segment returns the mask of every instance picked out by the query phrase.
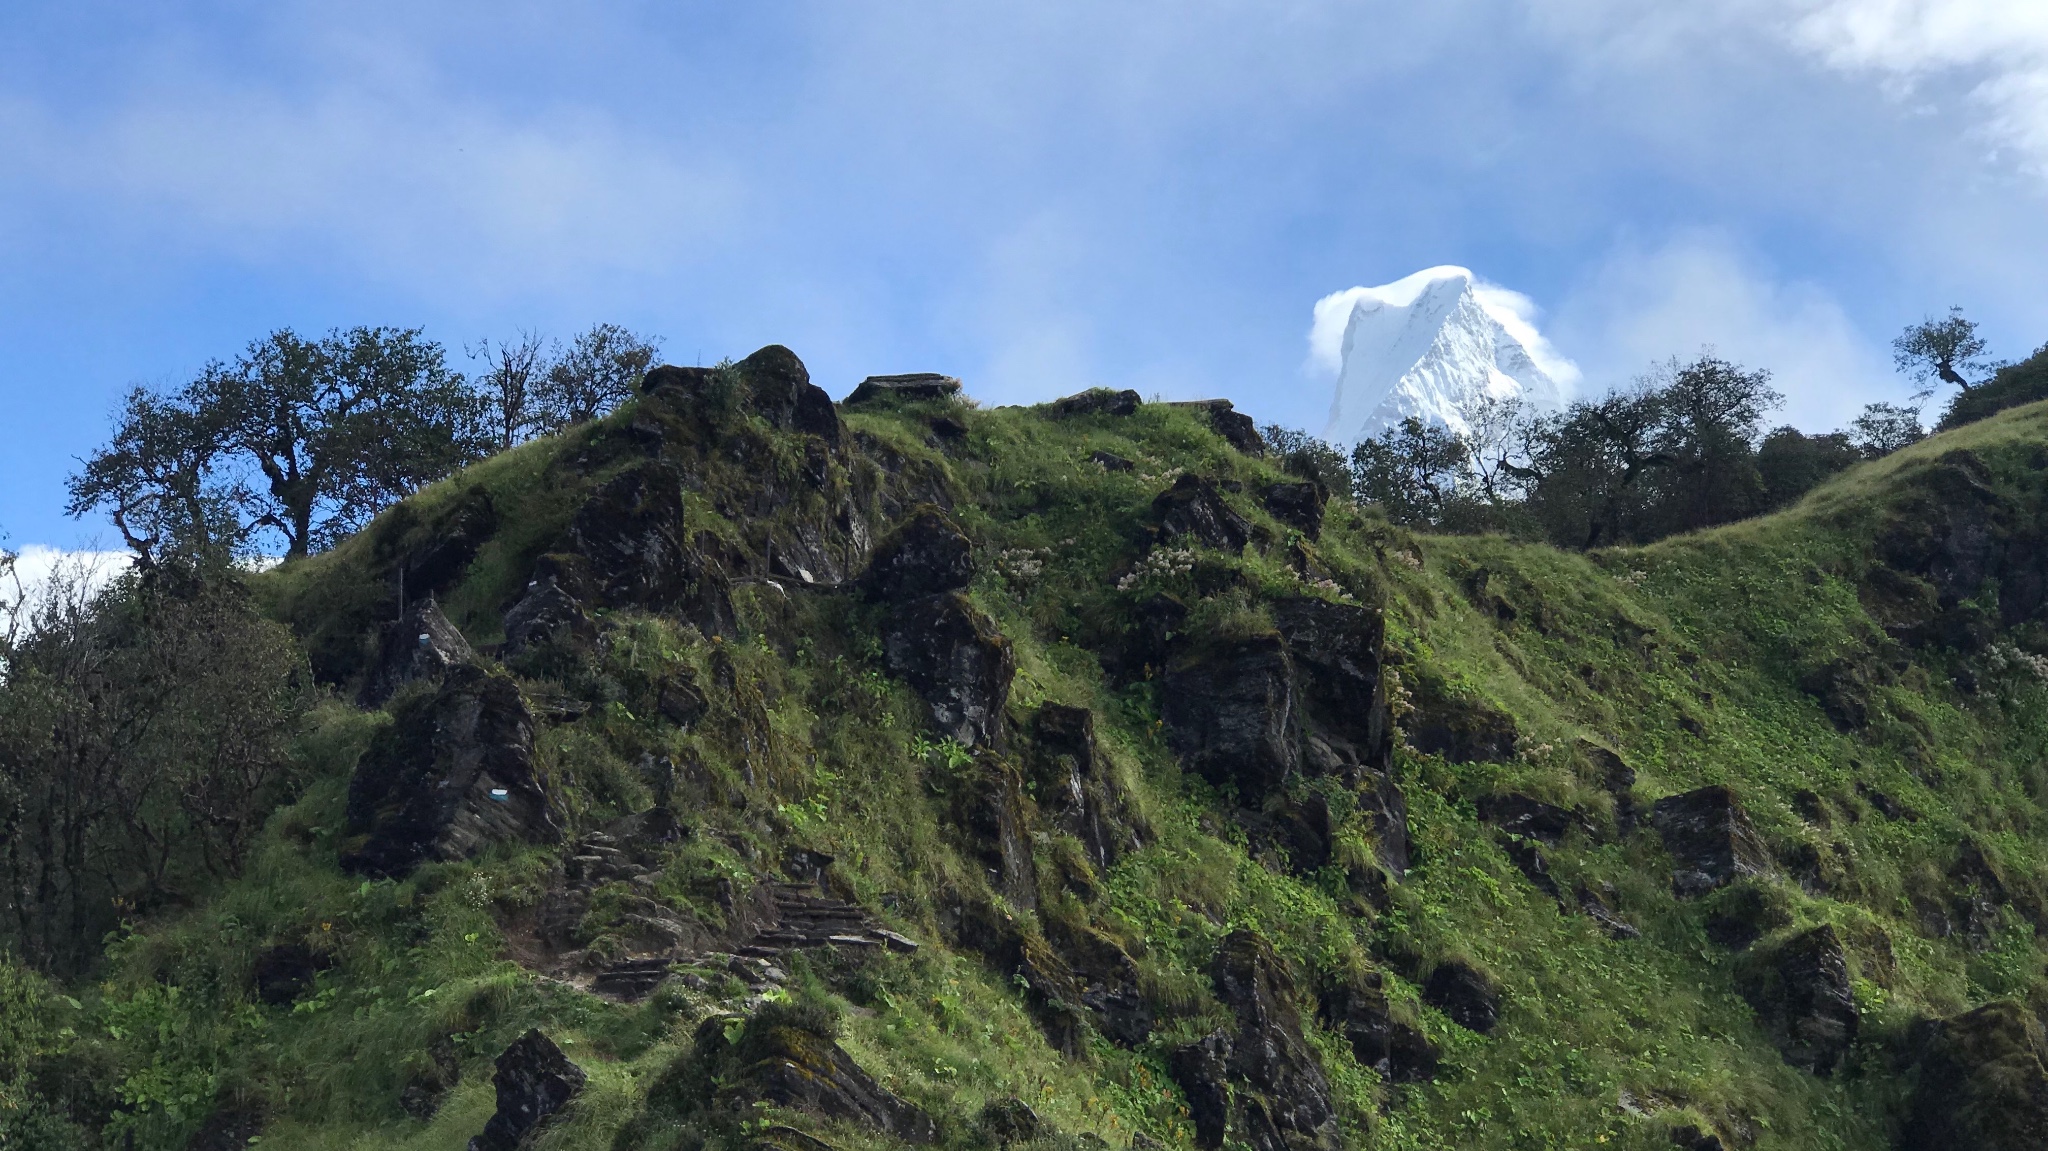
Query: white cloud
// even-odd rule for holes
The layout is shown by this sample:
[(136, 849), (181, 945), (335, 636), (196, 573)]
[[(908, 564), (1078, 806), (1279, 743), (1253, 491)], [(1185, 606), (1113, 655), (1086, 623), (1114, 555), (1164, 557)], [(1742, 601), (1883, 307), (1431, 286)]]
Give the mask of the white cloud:
[(2048, 5), (2038, 0), (1825, 0), (1816, 7), (1811, 0), (1792, 0), (1792, 7), (1807, 10), (1790, 26), (1794, 43), (1840, 69), (1878, 71), (1907, 84), (1932, 75), (1956, 72), (1973, 84), (1971, 97), (1986, 109), (1989, 135), (2019, 147), (2036, 167), (2048, 172)]
[(1622, 384), (1670, 357), (1691, 358), (1705, 349), (1745, 367), (1767, 369), (1787, 402), (1777, 418), (1811, 432), (1840, 428), (1869, 402), (1900, 400), (1905, 390), (1883, 357), (1827, 291), (1811, 283), (1778, 281), (1724, 236), (1694, 232), (1649, 251), (1630, 246), (1613, 254), (1558, 310), (1553, 332), (1560, 344), (1577, 352), (1597, 389)]

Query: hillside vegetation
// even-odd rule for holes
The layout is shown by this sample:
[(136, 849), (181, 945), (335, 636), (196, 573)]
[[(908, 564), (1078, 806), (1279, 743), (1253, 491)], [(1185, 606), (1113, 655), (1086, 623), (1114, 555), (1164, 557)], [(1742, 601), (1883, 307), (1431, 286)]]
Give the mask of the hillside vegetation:
[(1640, 547), (1577, 553), (1495, 537), (1417, 534), (1291, 473), (1229, 405), (1170, 405), (1102, 391), (1032, 408), (980, 409), (940, 378), (878, 380), (835, 407), (784, 348), (719, 369), (660, 368), (619, 412), (493, 457), (396, 505), (339, 545), (252, 579), (253, 603), (297, 639), (316, 687), (287, 741), (291, 786), (228, 880), (121, 922), (90, 980), (0, 966), (0, 1147), (589, 1148), (1137, 1147), (1372, 1148), (2022, 1148), (2048, 1145), (2041, 928), (2048, 902), (2048, 405), (2021, 406), (1851, 469), (1778, 514)]

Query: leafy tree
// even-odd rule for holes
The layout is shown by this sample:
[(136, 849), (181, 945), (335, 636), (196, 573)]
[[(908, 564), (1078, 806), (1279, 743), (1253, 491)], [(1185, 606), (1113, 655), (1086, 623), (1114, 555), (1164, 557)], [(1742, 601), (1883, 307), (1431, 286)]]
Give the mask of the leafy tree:
[(1300, 430), (1277, 425), (1268, 425), (1260, 430), (1271, 453), (1288, 473), (1320, 483), (1331, 492), (1348, 492), (1351, 487), (1350, 467), (1345, 454), (1334, 445)]
[(446, 370), (441, 346), (423, 339), (419, 330), (359, 327), (307, 342), (286, 328), (252, 344), (232, 365), (211, 365), (196, 385), (199, 413), (222, 429), (223, 447), (255, 466), (266, 485), (256, 494), (257, 523), (274, 529), (286, 538), (288, 556), (302, 556), (361, 526), (382, 507), (484, 455), (489, 444), (482, 432), (480, 405), (461, 377)]
[(0, 683), (0, 950), (11, 950), (42, 970), (76, 975), (89, 964), (103, 935), (126, 913), (186, 901), (203, 886), (238, 872), (262, 819), (294, 786), (287, 748), (307, 677), (290, 634), (258, 613), (230, 568), (203, 571), (172, 564), (124, 576), (102, 593), (81, 572), (64, 573), (45, 584), (28, 620), (0, 653), (6, 672)]
[(2001, 367), (1990, 380), (1953, 397), (1938, 426), (1939, 430), (1946, 430), (1988, 417), (2003, 410), (2048, 398), (2048, 346), (2044, 346), (2025, 360)]
[(241, 540), (240, 512), (248, 504), (248, 492), (235, 482), (221, 482), (214, 472), (225, 447), (218, 412), (199, 402), (191, 389), (166, 397), (136, 387), (124, 399), (111, 441), (70, 478), (67, 513), (75, 517), (97, 510), (106, 512), (142, 565), (152, 567), (169, 554), (231, 553)]
[(358, 327), (309, 341), (284, 328), (252, 343), (233, 363), (211, 362), (193, 383), (171, 394), (131, 391), (117, 417), (113, 436), (70, 481), (70, 515), (105, 509), (145, 564), (153, 566), (169, 554), (218, 555), (238, 550), (260, 528), (280, 534), (289, 556), (301, 556), (358, 527), (388, 503), (484, 455), (492, 445), (480, 397), (445, 367), (442, 349), (415, 330)]
[(1754, 456), (1764, 414), (1782, 403), (1782, 396), (1769, 388), (1769, 372), (1751, 371), (1709, 354), (1683, 366), (1673, 359), (1652, 378), (1659, 418), (1653, 439), (1663, 463), (1654, 478), (1653, 514), (1641, 529), (1654, 536), (1694, 530), (1742, 518), (1760, 510), (1765, 489)]
[(475, 348), (466, 349), (471, 356), (485, 360), (490, 367), (477, 381), (488, 415), (497, 450), (507, 450), (550, 423), (545, 407), (550, 379), (559, 353), (558, 346), (534, 333), (522, 331), (516, 340), (493, 343), (487, 339)]
[(1763, 511), (1788, 506), (1831, 476), (1866, 458), (1849, 433), (1841, 432), (1808, 435), (1789, 425), (1774, 430), (1764, 438), (1756, 454), (1756, 467), (1763, 486)]
[(1926, 434), (1920, 423), (1918, 408), (1880, 402), (1867, 405), (1851, 423), (1849, 434), (1852, 442), (1866, 458), (1877, 458), (1887, 455), (1922, 439)]
[(1930, 317), (1908, 328), (1892, 342), (1897, 369), (1911, 376), (1921, 387), (1914, 398), (1923, 399), (1932, 394), (1939, 384), (1949, 384), (1967, 392), (1974, 384), (1963, 373), (1981, 373), (1987, 366), (1983, 357), (1989, 346), (1979, 334), (1977, 325), (1963, 316), (1961, 307), (1952, 307), (1946, 317)]
[(1594, 400), (1575, 402), (1565, 413), (1540, 421), (1529, 431), (1530, 461), (1521, 474), (1530, 485), (1530, 512), (1547, 535), (1561, 545), (1588, 548), (1632, 539), (1643, 521), (1651, 490), (1644, 481), (1652, 470), (1670, 464), (1659, 437), (1664, 417), (1661, 395), (1645, 385)]
[(1395, 523), (1433, 525), (1442, 521), (1460, 495), (1469, 472), (1469, 450), (1464, 441), (1448, 429), (1408, 416), (1398, 425), (1356, 445), (1352, 457), (1353, 487), (1358, 499), (1378, 504)]
[(633, 396), (658, 352), (658, 342), (613, 324), (599, 324), (577, 337), (546, 373), (536, 413), (543, 426), (555, 429), (595, 419)]

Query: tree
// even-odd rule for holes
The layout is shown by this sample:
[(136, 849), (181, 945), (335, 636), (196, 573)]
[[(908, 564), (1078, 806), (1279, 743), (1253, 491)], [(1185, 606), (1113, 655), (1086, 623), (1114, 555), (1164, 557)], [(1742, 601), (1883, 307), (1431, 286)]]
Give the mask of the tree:
[(1918, 324), (1910, 326), (1893, 342), (1896, 367), (1923, 386), (1914, 395), (1914, 399), (1926, 399), (1943, 382), (1967, 392), (1974, 384), (1963, 373), (1980, 373), (1988, 366), (1982, 359), (1989, 345), (1978, 334), (1977, 325), (1964, 317), (1960, 307), (1952, 307), (1944, 318), (1929, 317)]
[(1686, 365), (1672, 359), (1645, 382), (1656, 396), (1658, 419), (1653, 441), (1663, 463), (1654, 480), (1654, 521), (1644, 527), (1655, 536), (1690, 531), (1742, 518), (1759, 510), (1765, 490), (1754, 457), (1764, 414), (1781, 404), (1783, 397), (1770, 388), (1768, 371), (1749, 371), (1708, 353)]
[(413, 330), (359, 327), (310, 342), (283, 328), (254, 343), (232, 364), (211, 364), (192, 388), (192, 408), (205, 426), (218, 429), (220, 450), (257, 471), (263, 484), (250, 497), (257, 514), (251, 525), (274, 528), (286, 541), (288, 558), (301, 556), (360, 526), (387, 504), (488, 453), (480, 399), (445, 367), (442, 349)]
[(550, 422), (544, 409), (549, 381), (560, 347), (532, 332), (520, 332), (516, 340), (493, 343), (487, 339), (466, 353), (486, 361), (490, 368), (477, 382), (485, 403), (498, 450), (508, 450)]
[(1989, 380), (1953, 396), (1938, 425), (1938, 430), (1946, 430), (1989, 417), (2000, 411), (2048, 398), (2048, 345), (2020, 362), (2001, 366)]
[(1469, 474), (1469, 450), (1463, 440), (1444, 427), (1425, 423), (1411, 415), (1377, 437), (1357, 443), (1352, 455), (1353, 488), (1359, 500), (1379, 504), (1395, 523), (1432, 525), (1441, 522), (1460, 494)]
[(1866, 457), (1845, 432), (1808, 435), (1791, 426), (1782, 426), (1766, 436), (1756, 454), (1756, 467), (1763, 484), (1763, 511), (1788, 506), (1828, 478)]
[(1927, 434), (1920, 425), (1918, 408), (1879, 402), (1867, 405), (1851, 423), (1849, 431), (1850, 440), (1865, 458), (1877, 458), (1887, 455), (1922, 439)]
[(1529, 510), (1553, 542), (1584, 549), (1634, 538), (1643, 521), (1649, 486), (1642, 482), (1652, 470), (1670, 464), (1658, 437), (1664, 418), (1662, 395), (1642, 381), (1636, 389), (1612, 393), (1595, 401), (1578, 401), (1562, 414), (1539, 421), (1529, 430), (1530, 462), (1520, 475), (1530, 485)]
[(214, 472), (225, 446), (217, 413), (197, 401), (192, 388), (166, 397), (137, 387), (128, 393), (117, 415), (113, 437), (70, 480), (66, 513), (78, 518), (93, 510), (105, 511), (142, 565), (151, 568), (171, 555), (226, 554), (236, 550), (242, 535), (239, 513), (249, 500), (240, 484), (220, 482)]
[(1300, 430), (1274, 424), (1260, 429), (1271, 454), (1289, 474), (1319, 483), (1331, 492), (1347, 492), (1351, 486), (1350, 465), (1344, 453), (1334, 445)]
[(616, 324), (598, 324), (578, 337), (547, 371), (537, 413), (546, 426), (557, 429), (597, 418), (633, 396), (658, 353), (658, 341), (638, 335)]
[(122, 915), (189, 900), (203, 886), (238, 872), (261, 822), (295, 785), (287, 747), (308, 677), (288, 631), (258, 614), (231, 568), (196, 569), (172, 564), (122, 577), (100, 593), (82, 571), (62, 572), (45, 582), (29, 619), (5, 649), (0, 691), (0, 951), (13, 951), (43, 970), (79, 975)]

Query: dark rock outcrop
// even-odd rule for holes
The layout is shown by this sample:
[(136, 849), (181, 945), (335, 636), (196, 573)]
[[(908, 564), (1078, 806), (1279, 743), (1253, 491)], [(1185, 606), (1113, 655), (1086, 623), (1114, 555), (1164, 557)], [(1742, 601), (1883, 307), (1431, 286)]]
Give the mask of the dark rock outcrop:
[(1516, 793), (1483, 796), (1475, 805), (1480, 820), (1494, 824), (1506, 832), (1552, 844), (1560, 842), (1575, 828), (1582, 830), (1590, 837), (1593, 831), (1590, 821), (1581, 813)]
[(1753, 954), (1741, 984), (1742, 993), (1764, 1022), (1788, 1064), (1822, 1075), (1828, 1075), (1839, 1065), (1856, 1037), (1858, 1022), (1846, 952), (1831, 925), (1822, 925), (1794, 936), (1761, 954)]
[(1238, 1137), (1259, 1151), (1293, 1151), (1298, 1148), (1336, 1149), (1337, 1122), (1329, 1082), (1303, 1034), (1292, 973), (1266, 940), (1252, 931), (1239, 930), (1224, 938), (1210, 973), (1219, 1000), (1236, 1013), (1236, 1028), (1226, 1064), (1235, 1090), (1233, 1121)]
[(1377, 1072), (1386, 1083), (1424, 1082), (1435, 1075), (1442, 1052), (1416, 1027), (1393, 1016), (1385, 994), (1381, 973), (1372, 970), (1345, 980), (1325, 990), (1318, 1004), (1324, 1023), (1344, 1038), (1359, 1064)]
[(949, 592), (913, 600), (898, 607), (883, 623), (882, 638), (887, 669), (910, 684), (928, 702), (935, 725), (945, 734), (970, 747), (987, 747), (996, 744), (1015, 666), (1012, 648), (995, 624), (962, 593)]
[(1241, 802), (1253, 807), (1297, 772), (1300, 765), (1300, 734), (1291, 660), (1278, 636), (1259, 636), (1221, 643), (1182, 656), (1159, 679), (1160, 706), (1170, 745), (1180, 754), (1184, 766), (1218, 787), (1236, 787)]
[(1021, 773), (1014, 763), (992, 753), (977, 757), (973, 774), (957, 795), (953, 821), (963, 834), (969, 853), (982, 863), (991, 887), (1020, 910), (1035, 910), (1038, 904), (1037, 875), (1033, 859), (1031, 834), (1036, 812)]
[(844, 402), (848, 406), (867, 404), (886, 399), (911, 401), (946, 399), (961, 393), (962, 385), (960, 379), (936, 373), (911, 373), (907, 374), (870, 376), (860, 382)]
[(1441, 681), (1421, 668), (1410, 682), (1412, 711), (1403, 719), (1408, 741), (1417, 751), (1441, 757), (1453, 763), (1504, 762), (1513, 759), (1519, 731), (1512, 717), (1484, 698)]
[(1204, 415), (1211, 429), (1237, 450), (1247, 455), (1261, 458), (1266, 454), (1267, 446), (1251, 417), (1235, 411), (1233, 403), (1228, 400), (1177, 401), (1172, 406), (1196, 409)]
[(603, 605), (661, 608), (676, 604), (691, 590), (698, 577), (699, 558), (688, 546), (681, 476), (671, 466), (651, 461), (618, 474), (592, 494), (572, 518), (569, 548), (584, 561), (589, 589)]
[(284, 943), (267, 948), (257, 954), (253, 967), (253, 977), (259, 1001), (268, 1006), (287, 1006), (312, 990), (319, 972), (333, 965), (330, 957), (314, 951), (303, 943)]
[(995, 1146), (1004, 1147), (1014, 1143), (1029, 1143), (1039, 1138), (1045, 1131), (1045, 1125), (1033, 1109), (1020, 1098), (1012, 1096), (990, 1101), (983, 1106), (976, 1122), (982, 1133)]
[(941, 511), (927, 505), (916, 510), (908, 521), (890, 533), (876, 548), (865, 580), (870, 594), (885, 600), (898, 601), (965, 588), (974, 576), (971, 540)]
[(1222, 1148), (1228, 1132), (1231, 1109), (1231, 1080), (1229, 1067), (1232, 1045), (1228, 1034), (1218, 1032), (1175, 1050), (1169, 1058), (1168, 1073), (1187, 1099), (1189, 1117), (1195, 1128), (1195, 1145), (1207, 1149)]
[(586, 641), (594, 637), (596, 628), (583, 606), (562, 584), (562, 579), (550, 557), (543, 557), (525, 591), (502, 618), (505, 637), (502, 653), (508, 661), (544, 645)]
[(1104, 450), (1097, 450), (1090, 453), (1090, 460), (1107, 472), (1129, 472), (1135, 470), (1135, 464), (1131, 460)]
[(437, 695), (413, 701), (370, 743), (350, 780), (342, 867), (355, 873), (395, 877), (405, 875), (424, 861), (468, 858), (493, 841), (554, 842), (561, 835), (547, 798), (532, 770), (533, 727), (517, 686), (509, 679), (468, 664), (451, 672)]
[(1096, 388), (1056, 400), (1050, 405), (1054, 414), (1060, 416), (1103, 415), (1123, 417), (1133, 415), (1142, 403), (1142, 397), (1134, 390), (1115, 390), (1104, 388)]
[(411, 607), (401, 621), (386, 626), (377, 661), (369, 671), (359, 700), (363, 707), (378, 707), (409, 682), (441, 680), (451, 668), (474, 661), (475, 653), (458, 628), (447, 619), (431, 595)]
[(1075, 837), (1087, 852), (1091, 864), (1099, 869), (1110, 867), (1124, 854), (1143, 845), (1144, 837), (1128, 810), (1125, 799), (1110, 776), (1095, 739), (1094, 714), (1088, 709), (1045, 703), (1032, 718), (1033, 774), (1039, 809), (1051, 825)]
[(1747, 877), (1769, 875), (1772, 870), (1770, 853), (1729, 788), (1716, 785), (1658, 800), (1652, 809), (1652, 823), (1674, 861), (1673, 890), (1682, 897), (1697, 896)]
[(1251, 525), (1228, 505), (1221, 491), (1212, 480), (1184, 473), (1177, 478), (1173, 486), (1155, 498), (1153, 506), (1162, 541), (1211, 547), (1233, 554), (1240, 552), (1251, 538)]
[(1454, 958), (1437, 964), (1422, 986), (1422, 1000), (1443, 1012), (1460, 1026), (1482, 1034), (1489, 1033), (1497, 1023), (1500, 1009), (1500, 990), (1489, 976), (1465, 961)]
[(1049, 924), (1050, 942), (1068, 966), (1079, 989), (1080, 1004), (1090, 1011), (1101, 1033), (1126, 1046), (1137, 1046), (1151, 1036), (1155, 1016), (1141, 989), (1140, 973), (1134, 960), (1117, 941), (1093, 927), (1068, 925), (1056, 920)]
[(748, 388), (748, 407), (774, 429), (816, 436), (835, 449), (841, 444), (842, 430), (837, 410), (828, 394), (811, 382), (806, 365), (789, 349), (780, 345), (769, 345), (751, 354), (734, 366)]
[(2035, 1151), (2048, 1145), (2048, 1038), (2039, 1019), (2021, 1003), (1996, 1001), (1935, 1024), (1921, 1062), (1900, 1151)]
[(1625, 837), (1633, 831), (1639, 819), (1633, 791), (1637, 773), (1613, 750), (1586, 740), (1579, 740), (1576, 746), (1579, 752), (1593, 768), (1601, 787), (1612, 796), (1617, 834)]
[[(721, 1096), (729, 1104), (744, 1105), (759, 1102), (800, 1110), (829, 1119), (854, 1122), (909, 1143), (928, 1143), (936, 1140), (937, 1127), (928, 1113), (881, 1087), (833, 1038), (785, 1021), (759, 1027), (759, 1019), (750, 1024), (729, 1057), (729, 1068), (722, 1076)], [(698, 1030), (700, 1047), (722, 1046), (722, 1020), (714, 1017)]]
[(1758, 882), (1743, 882), (1721, 889), (1708, 898), (1704, 928), (1710, 940), (1722, 946), (1738, 950), (1747, 947), (1767, 934), (1790, 925), (1793, 921), (1789, 901), (1776, 885)]
[(1319, 538), (1329, 492), (1322, 484), (1311, 481), (1273, 484), (1264, 491), (1264, 503), (1269, 513), (1282, 522), (1301, 531), (1311, 541)]
[(479, 1135), (469, 1141), (469, 1151), (514, 1151), (547, 1120), (562, 1110), (580, 1093), (586, 1082), (586, 1073), (564, 1055), (558, 1046), (539, 1030), (530, 1030), (496, 1058), (495, 1088), (498, 1108)]
[(1341, 772), (1323, 768), (1323, 774), (1343, 774), (1349, 782), (1356, 782), (1360, 772), (1384, 773), (1392, 760), (1392, 728), (1385, 692), (1382, 663), (1384, 623), (1379, 612), (1362, 606), (1303, 596), (1277, 599), (1268, 606), (1294, 669), (1310, 727), (1349, 768)]

